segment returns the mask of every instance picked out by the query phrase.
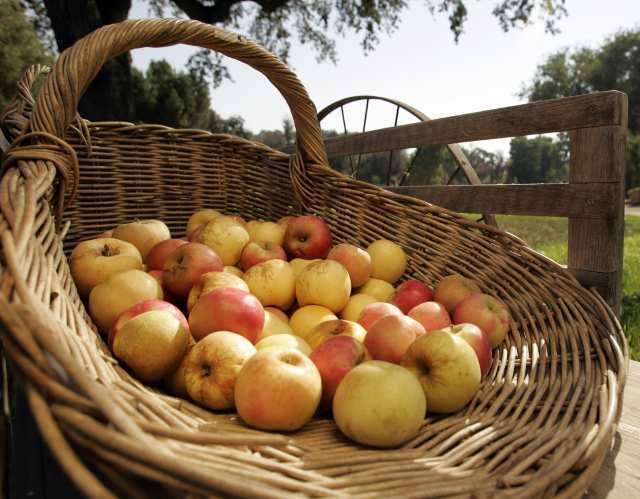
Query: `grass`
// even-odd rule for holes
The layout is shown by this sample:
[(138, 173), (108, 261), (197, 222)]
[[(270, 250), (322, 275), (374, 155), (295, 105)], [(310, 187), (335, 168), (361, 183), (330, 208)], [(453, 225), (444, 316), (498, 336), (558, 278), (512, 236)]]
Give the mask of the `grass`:
[[(623, 298), (621, 320), (626, 335), (629, 341), (631, 358), (635, 360), (640, 360), (640, 216), (625, 216), (624, 254), (623, 263)], [(547, 217), (497, 216), (499, 227), (518, 236), (523, 239), (534, 249), (562, 264), (567, 264), (567, 219)]]

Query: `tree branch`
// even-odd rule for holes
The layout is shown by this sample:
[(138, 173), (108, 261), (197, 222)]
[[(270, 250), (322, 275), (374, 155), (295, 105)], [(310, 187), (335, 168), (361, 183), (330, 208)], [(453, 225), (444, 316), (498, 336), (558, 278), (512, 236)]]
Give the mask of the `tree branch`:
[[(215, 4), (208, 6), (203, 5), (199, 0), (172, 0), (189, 18), (211, 24), (220, 23), (225, 21), (229, 18), (231, 7), (235, 4), (243, 0), (220, 0), (215, 2)], [(253, 2), (261, 6), (264, 12), (268, 13), (272, 12), (288, 3), (289, 0), (253, 0)]]

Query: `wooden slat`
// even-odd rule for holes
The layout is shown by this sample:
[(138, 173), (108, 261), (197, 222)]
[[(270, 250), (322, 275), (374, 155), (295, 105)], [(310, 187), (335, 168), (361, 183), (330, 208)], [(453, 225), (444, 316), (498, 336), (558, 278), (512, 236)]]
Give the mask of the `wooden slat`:
[(600, 272), (589, 270), (571, 268), (567, 268), (585, 288), (595, 288), (602, 297), (615, 296), (617, 283), (616, 282), (617, 274), (615, 271), (607, 272)]
[(610, 450), (600, 471), (586, 494), (587, 499), (627, 499), (637, 497), (640, 490), (640, 474), (638, 470), (640, 463), (640, 362), (630, 361), (629, 374), (624, 394), (621, 419)]
[(574, 272), (591, 272), (609, 274), (610, 282), (599, 285), (598, 289), (602, 290), (603, 296), (618, 314), (621, 300), (624, 223), (624, 198), (623, 185), (626, 137), (626, 115), (622, 115), (621, 126), (606, 126), (577, 130), (571, 132), (571, 150), (569, 180), (572, 185), (591, 185), (595, 182), (605, 182), (597, 185), (613, 185), (614, 189), (611, 203), (612, 217), (608, 220), (586, 220), (581, 217), (570, 217), (568, 227), (568, 268)]
[(422, 146), (422, 147), (447, 144), (570, 130), (603, 125), (619, 125), (624, 114), (622, 109), (626, 100), (625, 94), (615, 91), (607, 91), (566, 98), (543, 101), (450, 117), (396, 127), (376, 130), (363, 133), (326, 139), (325, 144), (329, 158), (352, 154), (377, 152)]
[(616, 213), (614, 208), (618, 187), (617, 183), (598, 184), (530, 184), (496, 185), (491, 184), (477, 185), (433, 186), (414, 186), (386, 187), (391, 191), (416, 197), (437, 205), (459, 212), (529, 215), (573, 217), (587, 219), (609, 219)]

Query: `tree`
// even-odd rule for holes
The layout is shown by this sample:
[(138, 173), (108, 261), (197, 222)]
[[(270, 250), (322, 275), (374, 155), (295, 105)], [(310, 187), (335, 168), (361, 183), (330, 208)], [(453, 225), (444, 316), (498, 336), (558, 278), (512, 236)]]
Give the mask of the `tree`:
[(640, 185), (640, 109), (640, 29), (619, 32), (608, 38), (602, 46), (596, 49), (585, 47), (563, 50), (548, 57), (546, 61), (539, 65), (531, 82), (522, 89), (520, 95), (531, 101), (581, 94), (595, 91), (612, 90), (620, 90), (629, 96), (629, 141), (626, 181), (627, 188), (635, 187)]
[(510, 143), (510, 158), (507, 164), (507, 182), (524, 183), (541, 183), (566, 181), (568, 160), (566, 150), (561, 141), (555, 141), (551, 137), (539, 136), (532, 139), (525, 137), (517, 137), (512, 139)]
[(25, 15), (24, 9), (18, 0), (0, 0), (0, 109), (4, 109), (9, 100), (16, 95), (16, 84), (26, 68), (35, 63), (49, 63), (52, 57), (43, 47), (38, 39), (37, 33)]
[[(399, 26), (402, 15), (408, 7), (408, 0), (321, 0), (317, 1), (293, 0), (256, 0), (249, 2), (238, 0), (146, 0), (151, 13), (157, 16), (173, 15), (190, 18), (244, 32), (286, 61), (293, 39), (313, 47), (319, 60), (336, 60), (335, 35), (343, 36), (351, 31), (361, 35), (361, 46), (365, 52), (373, 50), (382, 35), (392, 34)], [(36, 26), (44, 37), (50, 24), (59, 50), (63, 50), (83, 36), (103, 25), (124, 20), (128, 17), (132, 0), (22, 0), (30, 9)], [(88, 119), (128, 119), (133, 111), (130, 90), (132, 82), (130, 58), (126, 54), (107, 64), (87, 91), (80, 105), (80, 113)], [(503, 30), (525, 26), (539, 13), (545, 21), (548, 32), (557, 32), (556, 21), (566, 15), (565, 0), (499, 0), (493, 12)], [(456, 40), (462, 35), (468, 15), (465, 0), (425, 0), (427, 8), (434, 14), (448, 16), (450, 28)], [(190, 66), (192, 70), (218, 83), (229, 74), (218, 55), (200, 51), (192, 58)]]

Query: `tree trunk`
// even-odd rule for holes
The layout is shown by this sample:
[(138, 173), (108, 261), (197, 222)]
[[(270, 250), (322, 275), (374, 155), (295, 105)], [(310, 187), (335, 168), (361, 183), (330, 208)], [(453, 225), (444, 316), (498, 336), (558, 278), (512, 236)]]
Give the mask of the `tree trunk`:
[[(133, 109), (131, 65), (130, 55), (126, 53), (107, 62), (95, 78), (80, 101), (78, 109), (81, 116), (92, 121), (112, 120), (123, 121), (132, 121), (134, 113)], [(75, 0), (44, 0), (60, 53), (87, 34), (104, 25), (125, 20), (131, 7), (131, 0), (88, 0), (79, 2)]]

